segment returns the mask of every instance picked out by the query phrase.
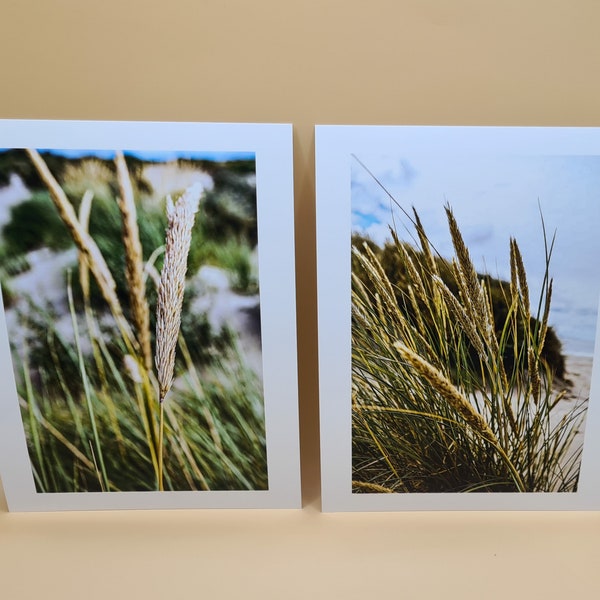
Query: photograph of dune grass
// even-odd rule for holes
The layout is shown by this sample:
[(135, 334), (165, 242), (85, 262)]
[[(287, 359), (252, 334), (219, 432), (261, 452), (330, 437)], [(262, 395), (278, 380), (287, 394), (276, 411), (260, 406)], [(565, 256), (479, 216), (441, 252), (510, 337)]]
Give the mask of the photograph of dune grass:
[(36, 493), (268, 490), (257, 245), (256, 156), (250, 152), (96, 150), (92, 147), (83, 149), (6, 148), (0, 152), (0, 281), (19, 405)]
[(358, 152), (351, 156), (351, 406), (352, 494), (422, 494), (574, 493), (578, 491), (590, 390), (600, 288), (600, 242), (596, 233), (600, 216), (600, 157), (593, 156), (529, 154), (519, 152), (494, 154), (492, 144), (483, 152), (412, 152), (409, 147), (386, 154)]

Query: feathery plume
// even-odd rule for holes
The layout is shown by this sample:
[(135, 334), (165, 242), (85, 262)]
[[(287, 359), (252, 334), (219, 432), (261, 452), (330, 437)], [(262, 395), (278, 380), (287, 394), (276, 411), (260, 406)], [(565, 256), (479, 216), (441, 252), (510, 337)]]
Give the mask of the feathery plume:
[(164, 262), (158, 291), (155, 357), (159, 387), (159, 400), (162, 404), (173, 383), (176, 346), (180, 328), (187, 262), (195, 216), (198, 209), (201, 192), (201, 184), (194, 184), (179, 198), (174, 203), (171, 197), (167, 197), (167, 213), (168, 221)]

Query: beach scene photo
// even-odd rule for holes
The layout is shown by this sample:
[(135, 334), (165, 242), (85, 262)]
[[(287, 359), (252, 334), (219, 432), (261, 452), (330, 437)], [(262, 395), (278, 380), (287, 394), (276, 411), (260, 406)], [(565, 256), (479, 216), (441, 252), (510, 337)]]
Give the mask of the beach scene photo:
[(259, 293), (256, 163), (254, 152), (163, 151), (9, 148), (0, 151), (0, 283), (19, 405), (35, 487), (37, 493), (250, 490), (268, 490)]
[(600, 220), (600, 157), (589, 155), (555, 155), (481, 152), (412, 151), (408, 148), (379, 155), (371, 151), (351, 155), (352, 281), (352, 490), (353, 494), (536, 492), (576, 492), (578, 488), (596, 336), (600, 277), (598, 224)]

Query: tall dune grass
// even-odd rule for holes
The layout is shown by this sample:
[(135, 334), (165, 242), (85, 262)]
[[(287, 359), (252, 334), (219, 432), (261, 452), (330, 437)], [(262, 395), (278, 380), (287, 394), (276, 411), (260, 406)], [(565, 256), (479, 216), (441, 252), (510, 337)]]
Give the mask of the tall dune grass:
[[(37, 151), (29, 150), (29, 154), (79, 252), (78, 293), (74, 294), (75, 278), (69, 277), (66, 287), (72, 326), (68, 336), (55, 325), (54, 316), (33, 305), (23, 318), (44, 335), (51, 364), (39, 365), (30, 359), (27, 345), (16, 363), (20, 365), (19, 397), (36, 487), (41, 492), (248, 489), (267, 489), (267, 475), (262, 385), (257, 375), (247, 366), (231, 332), (229, 347), (213, 352), (213, 359), (202, 366), (194, 362), (191, 346), (204, 343), (210, 347), (210, 340), (184, 338), (177, 323), (169, 338), (168, 386), (165, 382), (165, 360), (160, 353), (167, 347), (160, 313), (156, 338), (158, 377), (154, 372), (148, 298), (159, 278), (152, 263), (159, 249), (145, 263), (140, 243), (134, 195), (123, 154), (116, 154), (118, 202), (123, 223), (122, 244), (130, 304), (124, 307), (116, 291), (115, 279), (101, 251), (88, 230), (93, 194), (86, 190), (77, 212)], [(172, 307), (181, 316), (187, 252), (178, 254), (183, 273), (174, 283), (180, 303)], [(91, 280), (99, 287), (104, 303), (101, 307), (91, 301)], [(153, 275), (154, 284), (146, 285), (147, 272)], [(167, 232), (167, 245), (174, 226), (171, 222)], [(163, 298), (161, 311), (170, 300)], [(180, 355), (176, 368), (174, 354)]]
[[(390, 281), (375, 250), (367, 243), (353, 249), (352, 308), (352, 419), (353, 491), (359, 492), (564, 492), (577, 490), (581, 449), (572, 443), (585, 415), (583, 402), (555, 423), (554, 412), (564, 393), (544, 355), (552, 290), (549, 267), (553, 244), (546, 242), (544, 282), (538, 298), (532, 299), (523, 262), (516, 240), (510, 242), (511, 284), (501, 287), (507, 309), (506, 319), (496, 322), (492, 305), (491, 279), (477, 274), (451, 209), (445, 208), (455, 256), (449, 262), (437, 257), (415, 210), (412, 218), (419, 246), (402, 243), (392, 231), (394, 248), (405, 275), (403, 281)], [(452, 278), (454, 290), (447, 283)]]

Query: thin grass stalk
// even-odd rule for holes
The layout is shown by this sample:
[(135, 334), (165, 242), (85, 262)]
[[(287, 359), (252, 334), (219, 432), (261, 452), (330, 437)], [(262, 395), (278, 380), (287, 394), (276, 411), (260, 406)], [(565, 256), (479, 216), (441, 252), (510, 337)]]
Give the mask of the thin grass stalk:
[(58, 356), (58, 352), (55, 346), (55, 341), (53, 336), (49, 335), (48, 340), (50, 350), (53, 364), (55, 365), (59, 383), (71, 415), (79, 438), (82, 444), (86, 445), (87, 439), (87, 432), (84, 428), (78, 405), (73, 398), (67, 383), (61, 373), (59, 365), (60, 363)]
[(418, 297), (423, 303), (424, 306), (429, 308), (430, 304), (426, 287), (422, 278), (412, 259), (403, 244), (400, 243), (396, 236), (395, 241), (396, 247), (407, 270), (409, 278), (412, 282), (413, 286)]
[(159, 457), (162, 453), (161, 436), (161, 431), (164, 427), (164, 423), (160, 418), (160, 409), (159, 412), (159, 418), (157, 423), (156, 414), (157, 404), (160, 405), (157, 399), (154, 386), (152, 384), (149, 374), (142, 365), (138, 363), (140, 375), (142, 380), (141, 384), (143, 393), (144, 404), (144, 408), (150, 432), (150, 442), (154, 448), (154, 456), (151, 457), (155, 471), (157, 480), (156, 484), (159, 491), (163, 491), (163, 479), (159, 467)]
[(358, 489), (362, 490), (366, 492), (385, 493), (394, 493), (394, 491), (381, 485), (372, 483), (364, 482), (353, 480), (352, 483), (352, 487)]
[(137, 220), (137, 212), (132, 185), (127, 166), (123, 153), (118, 151), (115, 157), (115, 161), (119, 188), (118, 205), (121, 213), (123, 226), (122, 233), (125, 251), (126, 277), (128, 285), (128, 292), (133, 319), (146, 370), (152, 371), (152, 354), (150, 336), (150, 327), (149, 308), (147, 300), (143, 272), (143, 255)]
[(30, 431), (37, 459), (40, 466), (41, 475), (38, 480), (42, 491), (46, 491), (49, 489), (47, 472), (44, 455), (40, 439), (40, 433), (35, 420), (35, 416), (38, 410), (33, 390), (29, 368), (29, 364), (27, 354), (27, 350), (25, 348), (23, 358), (23, 370), (27, 404), (29, 408), (29, 423)]
[[(207, 491), (211, 489), (203, 473), (194, 457), (184, 433), (171, 407), (167, 404), (165, 410), (171, 426), (176, 436), (179, 448), (187, 460), (190, 467), (194, 475), (200, 483), (201, 489)], [(221, 454), (223, 450), (221, 446), (219, 450)], [(194, 485), (192, 481), (191, 486), (194, 490)], [(186, 473), (186, 478), (188, 477)]]
[(159, 462), (157, 452), (159, 446), (154, 423), (154, 413), (152, 405), (147, 401), (148, 395), (144, 383), (144, 373), (140, 370), (141, 364), (129, 354), (124, 357), (124, 367), (134, 384), (135, 394), (137, 403), (138, 413), (142, 426), (157, 481), (157, 487), (160, 480), (160, 475)]
[(100, 465), (99, 476), (99, 482), (103, 491), (110, 491), (110, 483), (107, 474), (100, 439), (98, 432), (88, 376), (81, 347), (79, 332), (75, 310), (71, 285), (69, 280), (67, 287), (67, 292), (70, 311), (81, 377), (84, 389), (84, 395), (90, 419), (94, 444), (98, 455), (98, 460)]
[[(106, 387), (106, 373), (97, 341), (101, 336), (92, 312), (90, 294), (90, 271), (88, 257), (80, 250), (78, 254), (79, 270), (79, 279), (82, 292), (86, 323), (95, 363), (100, 379), (100, 392), (103, 401), (108, 409), (110, 422), (117, 438), (122, 456), (124, 456), (124, 440), (118, 420), (116, 406)], [(94, 193), (88, 189), (84, 194), (79, 209), (78, 220), (84, 232), (89, 234), (89, 223)]]
[(189, 465), (186, 462), (186, 458), (182, 450), (178, 439), (178, 443), (169, 444), (172, 451), (179, 466), (179, 472), (183, 475), (190, 490), (197, 491), (198, 489), (190, 473)]
[(91, 440), (88, 440), (88, 443), (92, 458), (95, 473), (101, 487), (102, 492), (108, 491), (103, 482), (103, 474), (100, 470), (98, 466), (94, 450), (94, 446)]
[(539, 359), (543, 350), (548, 329), (548, 323), (553, 287), (553, 280), (550, 278), (545, 295), (544, 310), (540, 329), (539, 338), (537, 342), (537, 355)]
[(187, 371), (191, 378), (197, 396), (201, 399), (202, 407), (202, 411), (207, 423), (211, 437), (218, 451), (222, 453), (223, 449), (222, 441), (217, 429), (214, 418), (206, 402), (204, 389), (192, 360), (187, 343), (182, 335), (179, 338), (179, 346), (183, 356), (186, 365)]
[(439, 271), (435, 260), (431, 251), (431, 246), (417, 211), (413, 206), (414, 223), (420, 241), (421, 249), (424, 254), (426, 263), (430, 276), (439, 276)]
[(550, 244), (548, 244), (548, 238), (545, 223), (541, 209), (541, 206), (539, 206), (543, 237), (545, 254), (545, 261), (546, 267), (542, 287), (542, 292), (539, 298), (536, 317), (539, 321), (542, 310), (542, 302), (544, 302), (544, 308), (542, 320), (542, 331), (538, 333), (538, 352), (541, 353), (545, 340), (547, 325), (547, 321), (552, 293), (552, 280), (549, 275), (549, 271), (548, 267), (552, 256), (556, 239), (556, 230), (553, 235)]
[(415, 294), (413, 286), (409, 284), (408, 287), (408, 292), (410, 303), (416, 319), (419, 332), (424, 336), (426, 335), (427, 331)]
[(160, 414), (159, 417), (159, 426), (158, 449), (158, 490), (163, 492), (164, 488), (164, 451), (163, 447), (164, 441), (164, 402), (161, 401), (159, 407)]
[(31, 406), (27, 401), (20, 397), (19, 398), (19, 404), (21, 408), (27, 411), (30, 416), (33, 414), (37, 422), (63, 445), (87, 468), (91, 470), (95, 469), (93, 462), (91, 461), (55, 427), (46, 419), (43, 416), (36, 406)]
[(409, 415), (421, 418), (429, 419), (433, 421), (446, 423), (454, 425), (460, 425), (459, 421), (430, 412), (419, 410), (414, 410), (403, 408), (388, 407), (377, 405), (363, 404), (357, 405), (354, 406), (356, 411), (363, 411), (379, 413), (385, 413), (403, 415)]

